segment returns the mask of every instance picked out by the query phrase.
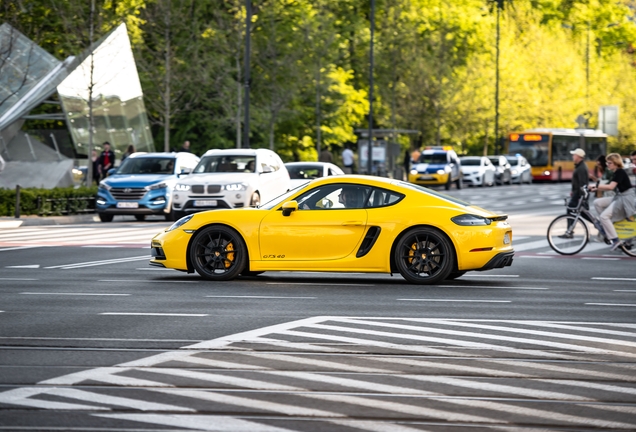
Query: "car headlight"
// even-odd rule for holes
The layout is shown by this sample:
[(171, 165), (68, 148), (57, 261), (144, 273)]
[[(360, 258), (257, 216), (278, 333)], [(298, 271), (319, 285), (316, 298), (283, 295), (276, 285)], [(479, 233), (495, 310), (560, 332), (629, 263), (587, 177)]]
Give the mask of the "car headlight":
[(108, 191), (111, 190), (112, 187), (105, 181), (101, 181), (99, 184), (99, 187)]
[(185, 192), (190, 190), (190, 185), (184, 184), (177, 184), (175, 188), (176, 192), (177, 191)]
[(146, 188), (143, 189), (148, 190), (153, 190), (162, 189), (167, 187), (167, 185), (165, 182), (162, 182), (154, 184), (144, 187)]
[(442, 169), (438, 169), (440, 170), (437, 170), (437, 174), (440, 175), (442, 175), (446, 173), (446, 171)]
[(410, 174), (415, 175), (419, 174), (417, 173), (419, 172), (415, 169), (411, 169), (410, 172)]
[(230, 184), (226, 184), (224, 187), (225, 190), (230, 191), (239, 191), (246, 190), (247, 188), (247, 184), (243, 183), (234, 183)]
[(512, 176), (513, 175), (517, 175), (517, 170), (515, 169), (511, 171)]
[(462, 226), (485, 226), (490, 225), (492, 221), (487, 218), (475, 215), (469, 214), (464, 214), (458, 216), (452, 217), (451, 220), (456, 224)]
[(180, 227), (190, 221), (194, 215), (192, 214), (191, 214), (180, 219), (173, 223), (166, 231), (167, 232), (174, 230)]

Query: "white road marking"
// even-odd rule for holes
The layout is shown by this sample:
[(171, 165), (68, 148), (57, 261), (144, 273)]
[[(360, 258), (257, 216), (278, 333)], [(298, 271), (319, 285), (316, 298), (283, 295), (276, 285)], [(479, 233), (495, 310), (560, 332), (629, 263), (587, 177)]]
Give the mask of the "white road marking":
[(629, 307), (636, 307), (636, 304), (627, 304), (607, 303), (584, 303), (585, 305), (589, 305), (608, 306)]
[(636, 278), (625, 278), (607, 277), (593, 277), (590, 279), (595, 280), (600, 280), (619, 281), (636, 281)]
[(463, 276), (462, 277), (462, 278), (467, 277), (476, 277), (495, 278), (518, 278), (521, 276), (517, 275), (510, 275), (490, 274), (467, 274)]
[(151, 257), (148, 255), (144, 255), (142, 256), (114, 259), (95, 261), (76, 263), (45, 267), (45, 269), (54, 269), (58, 268), (65, 269), (72, 269), (76, 268), (96, 266), (100, 265), (104, 265), (120, 263), (132, 261), (149, 260)]
[(78, 372), (69, 374), (63, 376), (42, 381), (37, 384), (42, 385), (73, 385), (87, 380), (100, 382), (125, 387), (173, 387), (172, 385), (160, 382), (117, 375), (117, 374), (129, 371), (132, 368), (120, 367), (101, 367), (93, 369)]
[(564, 386), (569, 386), (586, 388), (611, 392), (629, 394), (636, 395), (636, 389), (632, 387), (623, 387), (587, 381), (564, 380), (556, 379), (533, 379), (533, 381), (552, 383)]
[(30, 397), (33, 396), (47, 393), (49, 389), (44, 389), (40, 387), (22, 387), (0, 393), (0, 403), (24, 406), (36, 408), (56, 410), (88, 410), (92, 411), (99, 410), (109, 411), (111, 409), (104, 407), (100, 407), (93, 405), (75, 404), (45, 400), (33, 399)]
[(316, 299), (316, 297), (301, 297), (281, 296), (250, 296), (246, 295), (242, 296), (234, 296), (226, 295), (228, 296), (218, 295), (208, 295), (207, 298), (235, 298), (258, 299)]
[(292, 432), (291, 430), (226, 416), (206, 415), (151, 414), (96, 414), (93, 416), (119, 420), (124, 420), (178, 427), (181, 431), (185, 428), (201, 431), (212, 432)]
[(144, 411), (196, 412), (196, 410), (189, 408), (166, 404), (142, 401), (142, 400), (113, 396), (81, 390), (68, 388), (53, 388), (46, 391), (46, 394), (50, 394), (67, 398), (80, 400), (86, 402), (92, 402), (102, 404), (107, 404), (125, 407)]
[(615, 292), (636, 292), (636, 290), (612, 290)]
[(5, 251), (10, 251), (26, 249), (30, 249), (39, 247), (41, 246), (18, 246), (16, 247), (12, 247), (4, 248), (0, 249), (0, 252)]
[[(495, 300), (479, 300), (457, 299), (418, 299), (398, 298), (397, 301), (404, 301), (427, 302), (462, 302), (485, 303), (511, 303), (511, 301)], [(452, 287), (457, 287), (456, 285)]]
[(308, 286), (346, 286), (350, 287), (367, 286), (376, 286), (373, 284), (367, 284), (351, 283), (347, 284), (339, 283), (309, 283), (287, 282), (266, 282), (267, 285), (296, 285), (301, 286), (299, 285)]
[(577, 374), (591, 377), (632, 382), (636, 382), (636, 374), (628, 375), (623, 375), (611, 373), (599, 372), (591, 370), (581, 370), (570, 367), (554, 365), (554, 364), (539, 363), (531, 361), (513, 360), (495, 360), (485, 359), (484, 362), (489, 363), (505, 365), (505, 366), (520, 367), (526, 369), (536, 369), (546, 371), (563, 373), (568, 374)]
[(514, 258), (525, 258), (542, 259), (551, 259), (554, 257), (550, 256), (532, 256), (522, 255), (517, 257), (517, 256)]
[(448, 398), (435, 399), (442, 402), (474, 408), (488, 409), (503, 412), (507, 412), (516, 415), (523, 415), (533, 417), (546, 418), (554, 421), (556, 420), (568, 423), (573, 423), (581, 425), (590, 425), (603, 428), (625, 428), (630, 429), (634, 427), (634, 424), (630, 424), (618, 422), (608, 421), (591, 417), (583, 417), (539, 409), (520, 406), (518, 404), (512, 405), (496, 402), (473, 399), (467, 399), (463, 400)]
[(224, 404), (247, 407), (247, 408), (274, 412), (280, 414), (300, 416), (323, 417), (347, 417), (344, 414), (293, 405), (289, 405), (257, 399), (235, 396), (224, 393), (218, 393), (201, 390), (163, 389), (151, 389), (160, 393), (192, 398)]
[(305, 358), (291, 355), (281, 354), (251, 353), (253, 352), (240, 352), (241, 355), (255, 358), (271, 360), (296, 364), (300, 364), (332, 369), (339, 371), (343, 371), (361, 373), (395, 373), (395, 371), (391, 369), (373, 368), (350, 365), (345, 363), (314, 359)]
[(621, 260), (623, 259), (619, 257), (609, 258), (591, 257), (582, 257), (579, 259), (585, 260), (604, 261), (616, 261)]
[(320, 394), (299, 394), (299, 396), (340, 403), (369, 407), (375, 409), (379, 409), (413, 415), (420, 419), (423, 417), (437, 419), (441, 418), (447, 421), (460, 422), (487, 423), (500, 423), (501, 420), (484, 417), (465, 414), (458, 412), (453, 412), (428, 408), (424, 406), (418, 406), (387, 401), (376, 398), (366, 398), (354, 396), (342, 395)]
[(357, 420), (352, 419), (342, 420), (329, 419), (328, 422), (336, 425), (373, 432), (426, 432), (422, 429), (418, 428), (416, 429), (401, 425), (384, 419), (381, 424), (378, 420)]
[(37, 281), (40, 279), (34, 278), (0, 278), (0, 280), (15, 281)]
[(435, 368), (451, 370), (456, 374), (457, 372), (468, 373), (479, 375), (484, 375), (496, 377), (525, 377), (527, 374), (503, 371), (500, 369), (492, 369), (454, 364), (450, 364), (442, 362), (437, 362), (396, 357), (388, 357), (388, 358), (378, 356), (371, 359), (376, 362), (385, 362), (393, 364), (401, 364), (426, 368), (433, 369)]
[(35, 269), (40, 268), (40, 265), (38, 264), (34, 264), (36, 265), (28, 265), (10, 266), (6, 266), (5, 268), (24, 269)]
[(26, 295), (50, 295), (73, 296), (129, 296), (132, 294), (116, 293), (81, 293), (59, 292), (23, 292), (19, 294)]
[(195, 314), (173, 313), (152, 313), (130, 312), (103, 312), (98, 315), (125, 316), (165, 316), (188, 317), (205, 317), (210, 315), (208, 314)]
[(72, 341), (106, 341), (129, 342), (169, 342), (192, 343), (200, 342), (199, 340), (165, 339), (140, 339), (118, 338), (67, 338), (45, 337), (9, 337), (0, 335), (0, 339), (21, 340), (49, 340)]
[(490, 286), (484, 286), (462, 285), (438, 285), (438, 287), (443, 288), (459, 288), (482, 289), (500, 289), (523, 290), (549, 290), (549, 288), (541, 287), (520, 287), (512, 286), (508, 287)]
[(180, 284), (185, 283), (199, 283), (199, 280), (159, 280), (141, 281), (137, 279), (103, 279), (96, 282), (106, 282), (110, 283), (115, 282), (137, 282), (137, 283), (141, 282), (162, 283), (176, 283)]

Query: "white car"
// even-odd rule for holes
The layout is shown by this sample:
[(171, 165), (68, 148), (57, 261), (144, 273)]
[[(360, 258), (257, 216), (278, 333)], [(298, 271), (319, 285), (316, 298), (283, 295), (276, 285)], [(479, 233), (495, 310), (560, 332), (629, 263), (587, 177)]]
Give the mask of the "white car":
[(474, 186), (493, 186), (496, 181), (496, 169), (490, 160), (490, 159), (484, 156), (466, 156), (460, 158), (463, 181), (466, 184)]
[(532, 168), (526, 158), (520, 155), (507, 155), (506, 158), (511, 166), (511, 183), (517, 183), (521, 184), (526, 183), (531, 184), (533, 179), (531, 169)]
[(223, 149), (221, 150), (210, 150), (205, 153), (198, 164), (187, 177), (182, 178), (175, 187), (172, 198), (173, 213), (176, 219), (192, 213), (206, 210), (228, 208), (256, 207), (262, 202), (266, 202), (290, 190), (290, 180), (288, 171), (279, 156), (273, 151), (266, 149)]
[(291, 182), (291, 187), (295, 188), (316, 178), (338, 175), (344, 175), (343, 170), (333, 163), (323, 162), (290, 162), (285, 164), (290, 176)]

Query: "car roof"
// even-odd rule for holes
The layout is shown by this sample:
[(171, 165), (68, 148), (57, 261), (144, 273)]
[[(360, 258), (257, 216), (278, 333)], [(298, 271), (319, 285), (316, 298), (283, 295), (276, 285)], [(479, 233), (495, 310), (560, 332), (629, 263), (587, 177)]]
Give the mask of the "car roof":
[(287, 166), (296, 166), (300, 165), (305, 166), (318, 166), (333, 165), (332, 163), (326, 162), (307, 161), (307, 162), (300, 161), (298, 162), (288, 162), (284, 164)]
[(460, 159), (481, 159), (484, 157), (482, 156), (464, 156), (460, 157)]
[(176, 158), (174, 157), (189, 155), (193, 157), (198, 158), (197, 156), (191, 153), (185, 152), (173, 152), (169, 153), (163, 152), (135, 152), (128, 157), (131, 158), (144, 158), (149, 157), (158, 158), (156, 157), (163, 158)]
[(244, 156), (254, 156), (260, 153), (266, 153), (277, 154), (269, 149), (258, 148), (256, 149), (211, 149), (205, 152), (203, 156), (216, 155), (221, 155), (226, 154)]

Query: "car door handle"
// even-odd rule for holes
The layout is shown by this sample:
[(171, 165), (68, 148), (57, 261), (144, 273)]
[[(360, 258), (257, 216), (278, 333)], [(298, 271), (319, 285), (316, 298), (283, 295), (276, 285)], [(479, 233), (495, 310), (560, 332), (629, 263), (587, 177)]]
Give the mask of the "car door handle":
[(359, 226), (363, 225), (363, 222), (361, 221), (347, 221), (342, 223), (343, 226)]

